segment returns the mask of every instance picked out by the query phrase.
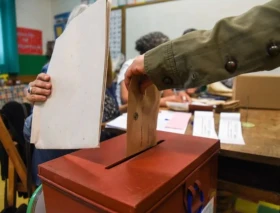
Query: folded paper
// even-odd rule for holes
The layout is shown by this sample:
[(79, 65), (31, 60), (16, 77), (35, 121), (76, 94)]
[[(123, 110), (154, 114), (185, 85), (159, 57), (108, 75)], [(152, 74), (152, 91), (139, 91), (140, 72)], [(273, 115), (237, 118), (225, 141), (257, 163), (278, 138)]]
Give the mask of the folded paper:
[(188, 124), (189, 120), (191, 117), (191, 113), (183, 113), (179, 112), (175, 114), (174, 114), (172, 118), (169, 121), (166, 126), (166, 128), (174, 129), (185, 130)]
[(220, 114), (219, 133), (219, 138), (221, 141), (221, 143), (232, 144), (244, 145), (245, 144), (242, 133), (242, 130), (240, 118), (240, 113), (222, 113)]
[(194, 115), (194, 123), (193, 132), (193, 136), (203, 137), (207, 138), (218, 139), (217, 133), (216, 133), (215, 129), (214, 114), (213, 112), (201, 111), (196, 111)]
[(110, 10), (110, 5), (108, 1), (104, 0), (98, 0), (82, 13), (72, 20), (63, 33), (56, 41), (54, 51), (48, 69), (48, 73), (51, 77), (52, 89), (52, 93), (48, 100), (42, 104), (35, 104), (33, 117), (31, 143), (35, 144), (36, 148), (41, 149), (71, 149), (92, 148), (99, 147), (100, 125), (102, 118), (106, 70), (107, 70), (108, 44), (108, 22)]
[(145, 90), (145, 94), (141, 94), (139, 85), (141, 81), (142, 76), (133, 76), (129, 89), (128, 102), (127, 130), (126, 152), (127, 156), (130, 156), (144, 150), (157, 144), (156, 132), (157, 124), (157, 120), (159, 108), (160, 93), (155, 85), (151, 85)]

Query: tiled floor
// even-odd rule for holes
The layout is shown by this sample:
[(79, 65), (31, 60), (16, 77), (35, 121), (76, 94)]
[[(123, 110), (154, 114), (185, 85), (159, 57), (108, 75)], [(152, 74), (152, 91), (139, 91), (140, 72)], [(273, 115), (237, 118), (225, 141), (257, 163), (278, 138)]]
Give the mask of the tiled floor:
[[(5, 184), (1, 179), (0, 177), (0, 211), (2, 211), (4, 207), (4, 188)], [(18, 198), (17, 198), (17, 206), (22, 205), (20, 204), (26, 203), (27, 205), (28, 199)], [(1, 166), (0, 169), (1, 171)]]

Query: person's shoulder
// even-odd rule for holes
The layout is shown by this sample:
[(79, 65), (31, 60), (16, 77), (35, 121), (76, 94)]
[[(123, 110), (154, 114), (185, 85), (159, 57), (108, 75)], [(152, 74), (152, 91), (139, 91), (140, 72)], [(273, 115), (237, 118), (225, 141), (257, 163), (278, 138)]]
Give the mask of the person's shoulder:
[(121, 70), (124, 70), (125, 68), (125, 72), (129, 66), (133, 63), (134, 59), (135, 58), (131, 59), (130, 59), (126, 61), (125, 62), (123, 65)]
[(131, 59), (130, 59), (124, 62), (124, 64), (123, 64), (119, 74), (118, 73), (118, 78), (117, 82), (118, 84), (122, 82), (124, 80), (125, 76), (125, 74), (129, 66), (133, 63), (134, 59), (135, 58)]
[(134, 59), (135, 58), (127, 60), (124, 64), (129, 66), (133, 63)]

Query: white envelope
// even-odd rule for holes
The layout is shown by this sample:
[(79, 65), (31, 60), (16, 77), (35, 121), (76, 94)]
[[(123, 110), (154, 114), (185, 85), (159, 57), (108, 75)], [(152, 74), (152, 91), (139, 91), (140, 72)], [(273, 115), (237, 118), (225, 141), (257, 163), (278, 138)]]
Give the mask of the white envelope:
[(52, 93), (48, 100), (42, 104), (35, 104), (33, 114), (31, 142), (39, 149), (70, 149), (93, 148), (99, 147), (100, 129), (100, 125), (102, 120), (103, 104), (105, 89), (105, 80), (107, 70), (108, 44), (108, 28), (110, 9), (110, 3), (106, 0), (98, 0), (82, 13), (72, 20), (63, 33), (56, 41), (54, 51), (48, 69), (48, 73), (51, 77), (52, 89)]

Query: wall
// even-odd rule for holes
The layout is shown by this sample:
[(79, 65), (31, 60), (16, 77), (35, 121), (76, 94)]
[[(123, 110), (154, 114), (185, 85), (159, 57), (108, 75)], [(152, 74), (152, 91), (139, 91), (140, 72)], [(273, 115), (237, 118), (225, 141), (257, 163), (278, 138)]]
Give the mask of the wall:
[(179, 1), (174, 1), (143, 6), (134, 7), (126, 9), (126, 53), (129, 58), (136, 56), (138, 53), (135, 49), (135, 41), (142, 36), (153, 31), (161, 31), (172, 39), (176, 38), (182, 35), (183, 31), (189, 28), (204, 29), (211, 29), (218, 20), (225, 17), (242, 14), (252, 7), (270, 1), (268, 0), (196, 0), (177, 0)]
[[(46, 52), (46, 45), (47, 41), (54, 39), (54, 16), (66, 12), (70, 12), (73, 8), (81, 3), (81, 0), (16, 0), (16, 4), (17, 24), (18, 27), (24, 27), (34, 29), (41, 30), (43, 34), (43, 54), (47, 53)], [(36, 75), (40, 72), (42, 67), (47, 61), (45, 56), (25, 55), (19, 55), (20, 75)]]
[(16, 4), (17, 26), (19, 27), (23, 27), (35, 29), (40, 30), (42, 30), (43, 34), (43, 53), (45, 53), (46, 49), (46, 43), (48, 40), (52, 40), (54, 38), (53, 27), (53, 19), (51, 11), (51, 1), (49, 0), (16, 0)]
[(48, 0), (52, 2), (51, 3), (52, 16), (56, 16), (55, 15), (67, 12), (71, 12), (73, 8), (77, 6), (82, 3), (93, 3), (97, 0)]
[[(267, 0), (248, 0), (244, 2), (243, 0), (231, 0), (229, 4), (223, 0), (213, 0), (211, 4), (203, 4), (203, 0), (178, 0), (178, 2), (161, 3), (152, 5), (131, 8), (127, 9), (126, 32), (126, 49), (127, 57), (131, 58), (138, 54), (137, 53), (134, 48), (136, 39), (137, 39), (144, 34), (156, 30), (160, 30), (172, 38), (179, 37), (185, 28), (194, 27), (200, 29), (210, 29), (218, 18), (220, 18), (231, 15), (236, 15), (244, 12), (251, 7), (269, 1)], [(44, 54), (47, 40), (52, 40), (54, 36), (53, 23), (53, 17), (58, 14), (69, 12), (76, 6), (80, 4), (82, 0), (16, 0), (16, 4), (17, 20), (18, 26), (43, 30), (43, 42)], [(237, 2), (242, 2), (243, 7), (239, 7)], [(33, 67), (32, 73), (35, 73), (37, 69)], [(182, 4), (183, 6), (176, 7), (176, 4)], [(27, 69), (25, 73), (29, 72), (29, 68), (24, 68)], [(41, 64), (45, 60), (41, 60), (41, 62), (36, 64)], [(154, 12), (158, 8), (156, 16)], [(20, 61), (24, 62), (25, 59), (20, 59)], [(90, 2), (94, 2), (94, 0), (87, 0)], [(22, 63), (26, 65), (29, 63)]]
[[(53, 19), (51, 11), (51, 0), (16, 0), (16, 6), (17, 26), (22, 27), (40, 30), (42, 31), (43, 41), (43, 54), (46, 54), (46, 45), (47, 41), (55, 39), (54, 38), (53, 23)], [(42, 56), (36, 55), (19, 55), (20, 75), (37, 75), (41, 71), (42, 67), (47, 61), (46, 57), (43, 55)]]
[(81, 0), (16, 0), (17, 26), (22, 27), (31, 28), (41, 30), (43, 31), (43, 40), (44, 54), (46, 49), (46, 41), (54, 39), (54, 31), (53, 26), (54, 20), (54, 16), (66, 12), (70, 12), (73, 8), (81, 3)]
[[(177, 1), (173, 1), (129, 8), (126, 11), (126, 54), (127, 58), (132, 58), (139, 54), (135, 49), (135, 41), (143, 35), (155, 31), (161, 31), (172, 39), (176, 38), (182, 35), (183, 31), (189, 28), (204, 29), (212, 29), (216, 22), (221, 19), (226, 17), (239, 15), (245, 12), (255, 6), (263, 4), (270, 0), (232, 0), (228, 1), (224, 0), (179, 0)], [(280, 68), (279, 68), (269, 73), (276, 73), (280, 74)], [(206, 1), (210, 1), (206, 4), (204, 2)]]
[(51, 6), (52, 16), (54, 17), (55, 15), (67, 12), (71, 12), (73, 8), (81, 3), (81, 0), (48, 0), (51, 2)]

